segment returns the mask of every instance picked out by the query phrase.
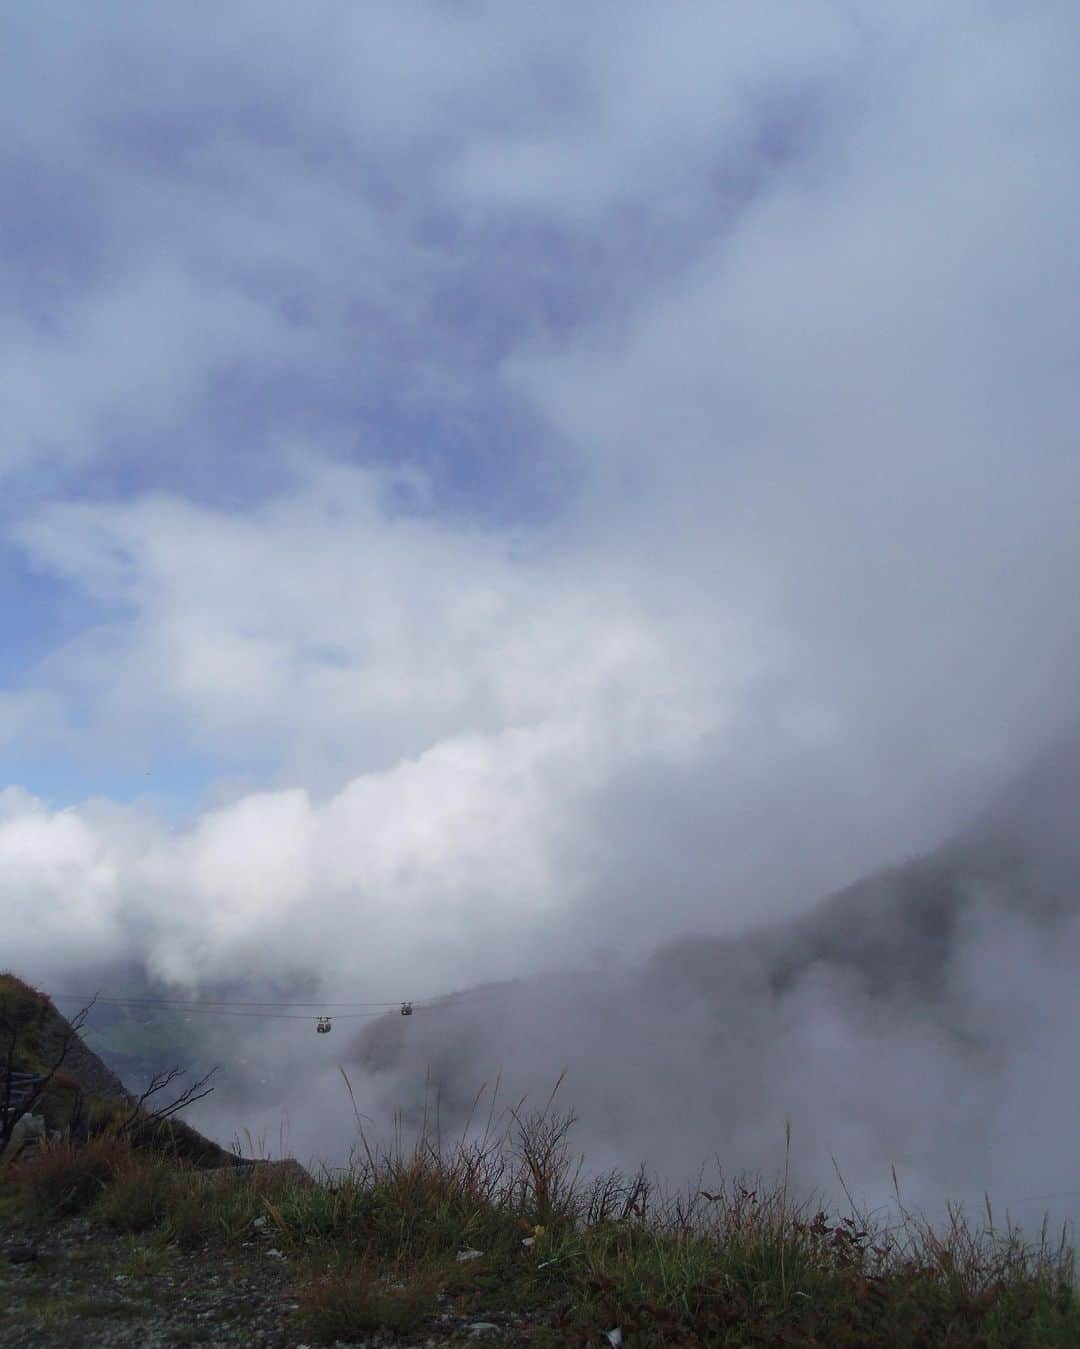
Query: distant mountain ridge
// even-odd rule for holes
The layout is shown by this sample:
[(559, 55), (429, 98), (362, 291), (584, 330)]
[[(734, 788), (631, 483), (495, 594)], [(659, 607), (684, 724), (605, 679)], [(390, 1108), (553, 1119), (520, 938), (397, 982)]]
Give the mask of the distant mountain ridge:
[(968, 826), (935, 852), (871, 874), (818, 901), (805, 915), (729, 937), (695, 937), (669, 944), (655, 954), (646, 967), (652, 977), (664, 980), (675, 962), (685, 974), (736, 962), (766, 972), (773, 993), (781, 993), (816, 962), (833, 965), (856, 977), (869, 996), (887, 996), (906, 987), (924, 997), (937, 992), (963, 917), (971, 904), (981, 901), (1049, 922), (1080, 912), (1080, 737), (1071, 735), (1038, 756)]
[[(873, 873), (822, 899), (801, 915), (725, 935), (692, 934), (665, 944), (637, 969), (553, 974), (465, 992), (455, 1003), (429, 1010), (412, 1028), (376, 1021), (355, 1038), (352, 1055), (384, 1088), (387, 1109), (417, 1082), (413, 1112), (424, 1110), (424, 1091), (437, 1091), (448, 1118), (467, 1113), (477, 1086), (505, 1069), (506, 1090), (535, 1090), (570, 1064), (571, 1099), (602, 1137), (631, 1136), (628, 1119), (661, 1098), (700, 1118), (726, 1119), (742, 1139), (778, 1096), (807, 1111), (793, 1084), (808, 1062), (800, 1032), (812, 1023), (834, 1038), (813, 1043), (831, 1071), (844, 1072), (844, 1049), (832, 1060), (822, 1043), (888, 1053), (903, 1026), (913, 1026), (911, 1043), (934, 1044), (972, 1074), (996, 1073), (1005, 1006), (986, 1015), (996, 995), (993, 969), (985, 965), (986, 933), (1003, 933), (1000, 960), (1010, 960), (1008, 945), (1017, 923), (1051, 951), (1080, 912), (1080, 739), (1073, 735), (1039, 757), (947, 844), (926, 855)], [(735, 1098), (701, 1080), (705, 1068), (721, 1082), (740, 1082)], [(662, 1147), (665, 1131), (658, 1122), (654, 1134)]]

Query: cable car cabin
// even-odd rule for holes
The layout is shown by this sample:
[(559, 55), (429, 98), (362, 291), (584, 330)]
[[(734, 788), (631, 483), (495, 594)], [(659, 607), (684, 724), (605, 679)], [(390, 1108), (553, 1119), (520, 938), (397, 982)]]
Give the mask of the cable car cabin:
[(404, 1002), (401, 1007), (400, 1011), (402, 1016), (411, 1016), (413, 1013), (413, 1007), (411, 1002)]
[(321, 1034), (330, 1033), (332, 1029), (331, 1021), (329, 1017), (321, 1017), (317, 1019), (316, 1029), (317, 1033)]

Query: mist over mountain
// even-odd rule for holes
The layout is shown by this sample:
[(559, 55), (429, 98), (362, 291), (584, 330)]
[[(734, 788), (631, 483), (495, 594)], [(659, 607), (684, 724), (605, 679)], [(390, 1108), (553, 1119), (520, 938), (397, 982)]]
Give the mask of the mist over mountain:
[(906, 1200), (938, 1209), (944, 1198), (979, 1200), (985, 1188), (1027, 1222), (1041, 1203), (1059, 1215), (1070, 1212), (1080, 1185), (1070, 1124), (1080, 1091), (1070, 1065), (1080, 1042), (1080, 994), (1073, 975), (1080, 955), (1080, 746), (1073, 736), (1043, 755), (967, 828), (933, 853), (863, 879), (798, 917), (731, 936), (692, 935), (664, 944), (642, 965), (491, 986), (430, 1010), (412, 1024), (378, 1023), (355, 1041), (352, 1061), (365, 1072), (363, 1098), (387, 1112), (407, 1101), (413, 1117), (437, 1091), (446, 1125), (459, 1128), (480, 1085), (500, 1075), (503, 1097), (535, 1096), (566, 1067), (565, 1099), (580, 1114), (580, 1141), (591, 1162), (609, 1160), (627, 1167), (644, 1158), (669, 1178), (687, 1178), (708, 1162), (774, 1171), (781, 1159), (785, 1116), (792, 1118), (794, 1171), (800, 1184), (835, 1189), (834, 1156), (850, 1186), (874, 1203), (887, 1202), (895, 1164)]
[[(930, 852), (869, 875), (811, 905), (792, 896), (792, 915), (719, 932), (701, 929), (661, 942), (643, 959), (582, 958), (562, 970), (490, 982), (422, 1002), (408, 1019), (394, 1009), (367, 1022), (338, 1018), (329, 1041), (311, 1034), (311, 1018), (266, 1022), (152, 1009), (94, 1008), (87, 1041), (134, 1086), (165, 1060), (199, 1071), (221, 1064), (216, 1093), (192, 1109), (190, 1121), (223, 1144), (251, 1142), (313, 1162), (341, 1163), (357, 1141), (353, 1113), (339, 1069), (344, 1066), (372, 1141), (419, 1128), (425, 1113), (449, 1133), (485, 1124), (497, 1083), (496, 1116), (522, 1099), (539, 1106), (565, 1070), (558, 1102), (579, 1116), (574, 1137), (592, 1170), (645, 1162), (654, 1175), (674, 1185), (717, 1167), (775, 1174), (783, 1162), (785, 1120), (792, 1120), (791, 1175), (796, 1186), (843, 1201), (833, 1162), (861, 1203), (889, 1205), (895, 1166), (904, 1201), (939, 1217), (946, 1200), (981, 1203), (984, 1191), (1028, 1225), (1043, 1214), (1071, 1218), (1080, 1186), (1070, 1124), (1080, 1093), (1072, 1067), (1080, 1040), (1080, 736), (1064, 734), (990, 796), (947, 841)], [(349, 987), (284, 963), (276, 980), (241, 975), (182, 991), (198, 1003), (334, 999)], [(70, 969), (68, 980), (151, 999), (178, 995), (136, 960)]]

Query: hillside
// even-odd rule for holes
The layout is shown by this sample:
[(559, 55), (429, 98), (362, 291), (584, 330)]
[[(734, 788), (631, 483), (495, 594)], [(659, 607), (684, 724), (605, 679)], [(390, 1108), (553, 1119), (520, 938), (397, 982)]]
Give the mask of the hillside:
[(688, 990), (707, 991), (734, 965), (754, 970), (777, 998), (815, 967), (828, 966), (851, 978), (868, 998), (884, 1002), (915, 998), (935, 1004), (944, 1018), (950, 1011), (941, 1001), (947, 970), (965, 936), (965, 920), (975, 906), (1017, 915), (1050, 929), (1080, 913), (1080, 739), (1072, 735), (1040, 755), (953, 839), (933, 853), (867, 876), (819, 902), (802, 918), (731, 938), (711, 939), (701, 936), (667, 946), (651, 960), (647, 974), (658, 984), (669, 985), (675, 969)]
[(12, 1052), (12, 1066), (17, 1072), (44, 1073), (62, 1061), (61, 1084), (76, 1085), (87, 1097), (122, 1101), (131, 1099), (120, 1080), (84, 1043), (79, 1034), (73, 1034), (68, 1020), (59, 1013), (49, 998), (9, 972), (0, 972), (0, 1053)]
[[(44, 1118), (47, 1129), (82, 1136), (117, 1119), (126, 1119), (136, 1112), (137, 1100), (124, 1086), (117, 1075), (83, 1042), (80, 1017), (71, 1022), (59, 1012), (49, 997), (11, 973), (0, 971), (0, 1066), (6, 1071), (35, 1075), (46, 1079), (44, 1090), (33, 1110)], [(169, 1146), (196, 1165), (209, 1168), (234, 1164), (234, 1156), (175, 1117), (160, 1123)], [(156, 1100), (145, 1107), (148, 1112), (166, 1103)]]

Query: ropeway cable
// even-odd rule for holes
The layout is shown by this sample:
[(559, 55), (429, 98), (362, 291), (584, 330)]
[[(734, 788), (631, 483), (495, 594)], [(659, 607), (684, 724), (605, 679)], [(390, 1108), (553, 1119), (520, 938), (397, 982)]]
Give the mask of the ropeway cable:
[[(246, 1008), (257, 1009), (310, 1008), (314, 1009), (337, 1008), (392, 1008), (410, 1000), (414, 1006), (425, 1006), (441, 1000), (436, 998), (420, 999), (397, 999), (380, 1001), (330, 1002), (233, 1001), (215, 1000), (192, 1001), (163, 998), (128, 997), (121, 995), (83, 995), (51, 994), (53, 1000), (112, 1006), (172, 1009)], [(461, 995), (447, 995), (453, 997)]]

